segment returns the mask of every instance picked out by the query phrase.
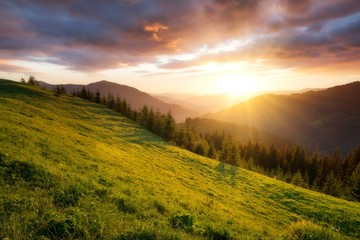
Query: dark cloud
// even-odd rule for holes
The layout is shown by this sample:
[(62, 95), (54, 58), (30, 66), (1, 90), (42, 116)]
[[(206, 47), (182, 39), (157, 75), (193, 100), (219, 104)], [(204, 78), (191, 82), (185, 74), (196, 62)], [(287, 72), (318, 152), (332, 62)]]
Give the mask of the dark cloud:
[(313, 0), (285, 0), (281, 2), (285, 7), (288, 13), (291, 14), (299, 14), (306, 13), (311, 7), (313, 3)]
[(174, 60), (160, 67), (172, 69), (186, 68), (194, 64), (200, 64), (207, 61), (230, 61), (234, 59), (273, 58), (277, 61), (292, 59), (299, 59), (295, 64), (301, 64), (301, 59), (322, 59), (326, 57), (328, 61), (342, 61), (357, 53), (354, 49), (360, 46), (360, 20), (359, 16), (360, 4), (359, 0), (330, 0), (324, 1), (306, 0), (302, 1), (292, 0), (185, 0), (179, 1), (157, 0), (111, 0), (107, 1), (69, 0), (54, 1), (38, 0), (0, 1), (0, 13), (2, 17), (0, 24), (0, 53), (2, 58), (22, 60), (40, 59), (65, 66), (71, 69), (83, 71), (91, 71), (135, 65), (142, 63), (153, 63), (157, 55), (172, 55), (194, 51), (205, 45), (210, 48), (227, 39), (234, 39), (254, 35), (254, 42), (234, 51), (206, 54), (193, 61), (182, 61)]
[[(358, 13), (360, 9), (360, 2), (357, 0), (329, 0), (325, 1), (303, 1), (306, 3), (304, 9), (306, 10), (298, 14), (292, 14), (292, 11), (285, 11), (284, 16), (289, 24), (297, 26), (313, 24), (319, 22), (345, 17), (354, 14)], [(308, 4), (307, 2), (311, 3), (313, 4)], [(297, 2), (302, 2), (301, 0)]]

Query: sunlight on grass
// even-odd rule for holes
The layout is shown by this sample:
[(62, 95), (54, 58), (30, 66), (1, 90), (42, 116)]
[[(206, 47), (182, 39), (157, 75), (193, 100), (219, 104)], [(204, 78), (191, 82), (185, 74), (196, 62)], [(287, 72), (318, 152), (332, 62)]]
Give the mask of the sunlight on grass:
[(343, 239), (357, 239), (360, 235), (360, 203), (350, 202), (296, 187), (249, 171), (224, 164), (194, 154), (169, 144), (121, 116), (101, 106), (71, 97), (55, 97), (49, 92), (38, 88), (0, 80), (0, 217), (0, 238), (20, 239), (44, 237), (54, 239), (54, 233), (61, 239), (89, 238), (126, 239), (278, 239), (306, 233), (308, 225), (301, 226), (298, 222), (311, 221), (310, 232), (321, 229)]

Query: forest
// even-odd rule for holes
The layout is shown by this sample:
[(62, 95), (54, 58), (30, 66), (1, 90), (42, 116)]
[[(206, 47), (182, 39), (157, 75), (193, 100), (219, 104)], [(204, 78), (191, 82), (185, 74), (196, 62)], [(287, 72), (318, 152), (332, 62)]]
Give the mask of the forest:
[[(118, 96), (116, 98), (110, 93), (106, 96), (102, 96), (99, 91), (91, 92), (84, 87), (81, 89), (72, 93), (72, 95), (100, 104), (105, 105), (111, 109), (138, 123), (142, 127), (152, 132), (166, 140), (180, 147), (200, 155), (215, 159), (221, 162), (240, 167), (253, 171), (299, 186), (334, 196), (353, 201), (360, 201), (360, 144), (346, 155), (342, 156), (338, 150), (334, 150), (332, 154), (321, 154), (317, 152), (307, 150), (301, 146), (289, 146), (275, 147), (274, 144), (267, 144), (256, 142), (252, 142), (250, 138), (247, 142), (241, 142), (229, 133), (225, 132), (216, 132), (203, 134), (196, 132), (192, 126), (192, 119), (188, 118), (184, 124), (176, 124), (176, 123), (170, 111), (166, 114), (154, 110), (145, 105), (139, 110), (132, 109), (125, 99), (123, 99)], [(65, 93), (64, 87), (58, 86), (54, 90), (54, 95), (59, 96)]]

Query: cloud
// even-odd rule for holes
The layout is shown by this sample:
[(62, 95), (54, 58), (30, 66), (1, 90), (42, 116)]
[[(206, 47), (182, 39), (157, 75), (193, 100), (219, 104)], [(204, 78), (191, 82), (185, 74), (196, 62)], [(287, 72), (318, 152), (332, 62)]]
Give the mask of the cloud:
[(173, 69), (183, 69), (208, 62), (218, 62), (266, 58), (279, 64), (294, 64), (294, 66), (307, 66), (308, 61), (327, 64), (331, 62), (356, 61), (360, 44), (359, 25), (360, 2), (356, 0), (330, 0), (324, 1), (306, 0), (302, 1), (292, 0), (186, 0), (178, 1), (156, 0), (139, 1), (135, 0), (114, 0), (104, 1), (68, 0), (56, 1), (34, 0), (20, 0), (18, 1), (0, 1), (0, 13), (3, 19), (0, 23), (0, 53), (3, 58), (30, 61), (41, 58), (46, 61), (62, 65), (72, 70), (85, 71), (97, 71), (112, 68), (117, 68), (155, 62), (156, 57), (161, 55), (172, 56), (184, 53), (192, 53), (205, 46), (211, 49), (221, 43), (230, 39), (251, 39), (251, 43), (228, 51), (210, 52), (199, 55), (196, 59), (179, 61), (175, 58), (159, 67)]
[(144, 26), (144, 30), (147, 32), (150, 32), (153, 40), (156, 41), (161, 41), (161, 38), (160, 38), (158, 33), (161, 31), (166, 30), (168, 30), (168, 27), (160, 23), (157, 22), (153, 24), (149, 24)]
[(2, 63), (0, 63), (0, 71), (2, 72), (6, 72), (23, 73), (30, 73), (32, 72), (31, 69), (25, 67), (12, 64)]

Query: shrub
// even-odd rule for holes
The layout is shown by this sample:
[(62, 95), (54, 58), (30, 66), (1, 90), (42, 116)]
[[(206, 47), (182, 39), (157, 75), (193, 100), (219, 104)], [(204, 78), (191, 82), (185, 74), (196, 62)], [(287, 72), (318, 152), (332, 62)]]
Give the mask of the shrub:
[(99, 178), (98, 183), (104, 186), (108, 187), (112, 187), (113, 185), (113, 183), (104, 178), (105, 177), (99, 176)]
[(292, 240), (329, 240), (336, 239), (336, 238), (333, 233), (329, 230), (323, 227), (317, 225), (313, 223), (305, 221), (301, 221), (293, 224), (290, 227), (285, 238), (285, 239)]
[(5, 159), (5, 154), (1, 153), (0, 154), (0, 166), (2, 166), (3, 162)]
[(5, 181), (11, 184), (14, 184), (19, 181), (27, 184), (32, 187), (37, 187), (41, 188), (48, 189), (56, 185), (56, 178), (41, 167), (34, 164), (20, 161), (16, 160), (9, 161), (5, 161), (4, 156), (0, 156), (0, 166), (3, 167), (4, 177)]
[(222, 226), (215, 226), (217, 227), (211, 226), (207, 226), (205, 230), (204, 235), (207, 239), (212, 240), (229, 240), (234, 239), (234, 238), (227, 229)]
[(155, 200), (154, 205), (158, 213), (163, 214), (167, 211), (166, 210), (165, 206), (161, 203), (157, 201), (156, 202)]
[(116, 236), (116, 240), (151, 240), (158, 239), (156, 232), (154, 230), (145, 228), (141, 228), (133, 232), (129, 232), (120, 234), (117, 238)]
[(54, 200), (54, 204), (61, 207), (71, 206), (75, 206), (78, 202), (84, 191), (83, 190), (81, 185), (72, 185), (66, 189), (62, 190), (59, 190), (61, 189), (55, 191), (53, 196)]
[(9, 216), (13, 213), (17, 213), (22, 211), (26, 208), (28, 207), (29, 203), (24, 199), (5, 199), (1, 201), (0, 202), (0, 215), (5, 216)]
[(86, 233), (86, 231), (77, 223), (76, 219), (70, 216), (67, 217), (63, 219), (59, 219), (53, 218), (49, 219), (43, 227), (41, 227), (37, 233), (38, 236), (43, 236), (47, 237), (51, 239), (85, 239), (89, 237)]
[(100, 189), (96, 189), (94, 193), (95, 193), (95, 195), (101, 199), (103, 199), (107, 197), (111, 192), (112, 191), (107, 188), (102, 188)]
[(114, 198), (114, 203), (118, 210), (127, 213), (135, 213), (136, 211), (136, 207), (134, 205), (122, 198), (116, 198), (115, 200)]
[(178, 229), (183, 229), (187, 232), (192, 232), (193, 230), (193, 218), (191, 215), (185, 214), (183, 215), (174, 215), (170, 217), (169, 221), (172, 227)]

